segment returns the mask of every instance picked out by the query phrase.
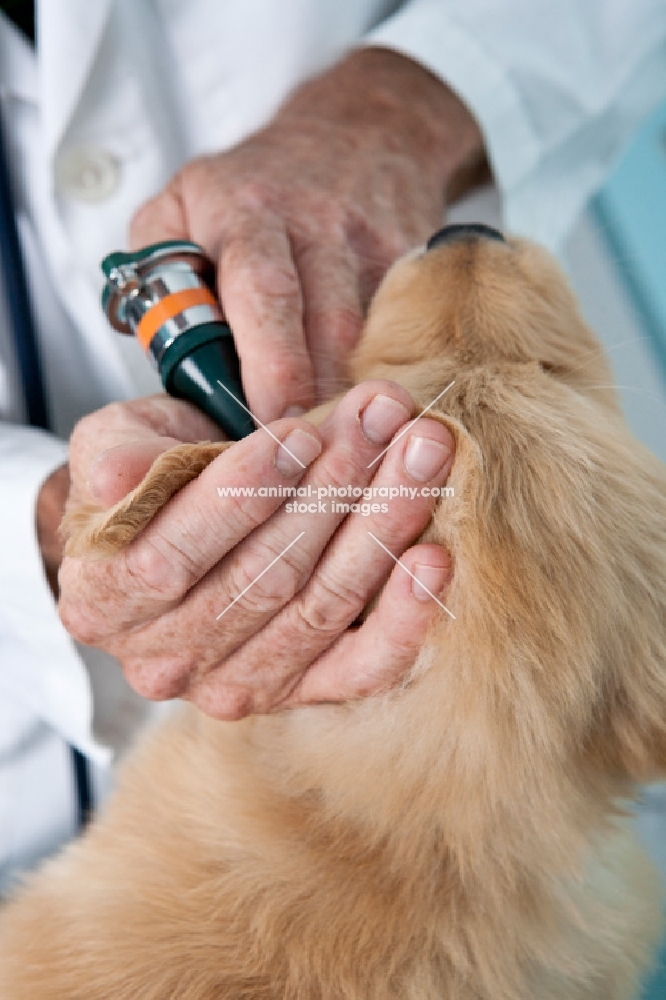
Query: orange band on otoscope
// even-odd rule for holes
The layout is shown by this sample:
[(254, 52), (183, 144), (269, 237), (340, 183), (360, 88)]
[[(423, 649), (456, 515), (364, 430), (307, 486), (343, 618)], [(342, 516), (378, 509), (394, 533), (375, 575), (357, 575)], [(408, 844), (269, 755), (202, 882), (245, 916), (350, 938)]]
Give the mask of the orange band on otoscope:
[(136, 332), (136, 336), (144, 350), (148, 350), (149, 345), (157, 331), (168, 321), (188, 308), (199, 305), (207, 305), (216, 306), (219, 310), (219, 305), (212, 292), (207, 288), (202, 286), (182, 290), (168, 295), (155, 304), (142, 318), (138, 324)]

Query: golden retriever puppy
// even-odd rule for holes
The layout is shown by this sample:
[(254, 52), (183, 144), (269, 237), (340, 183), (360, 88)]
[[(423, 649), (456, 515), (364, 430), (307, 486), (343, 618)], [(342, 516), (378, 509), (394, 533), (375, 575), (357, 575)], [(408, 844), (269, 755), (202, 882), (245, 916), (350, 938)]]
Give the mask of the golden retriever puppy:
[[(625, 810), (637, 784), (666, 771), (666, 471), (630, 434), (618, 409), (607, 364), (553, 259), (533, 244), (462, 231), (407, 256), (390, 270), (375, 298), (350, 370), (354, 380), (387, 376), (405, 385), (422, 408), (455, 379), (434, 411), (452, 429), (458, 449), (450, 478), (456, 498), (439, 502), (425, 537), (449, 548), (456, 567), (447, 602), (457, 617), (436, 616), (413, 670), (401, 689), (353, 703), (312, 707), (222, 724), (186, 706), (141, 743), (124, 766), (115, 795), (86, 835), (32, 877), (0, 914), (0, 997), (4, 1000), (565, 1000), (628, 1000), (635, 997), (661, 930), (658, 880), (635, 839)], [(104, 552), (126, 544), (170, 494), (214, 456), (220, 446), (184, 446), (159, 461), (138, 490), (109, 514), (89, 510), (70, 519), (71, 551)]]

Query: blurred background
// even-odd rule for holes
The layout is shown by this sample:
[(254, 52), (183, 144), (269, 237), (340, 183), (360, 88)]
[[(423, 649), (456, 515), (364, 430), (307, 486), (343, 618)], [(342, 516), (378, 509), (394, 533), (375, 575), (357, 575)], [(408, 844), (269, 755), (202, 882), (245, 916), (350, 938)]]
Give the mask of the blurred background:
[(666, 102), (646, 121), (570, 240), (564, 258), (588, 321), (600, 336), (609, 351), (619, 385), (624, 409), (633, 430), (662, 460), (666, 462)]

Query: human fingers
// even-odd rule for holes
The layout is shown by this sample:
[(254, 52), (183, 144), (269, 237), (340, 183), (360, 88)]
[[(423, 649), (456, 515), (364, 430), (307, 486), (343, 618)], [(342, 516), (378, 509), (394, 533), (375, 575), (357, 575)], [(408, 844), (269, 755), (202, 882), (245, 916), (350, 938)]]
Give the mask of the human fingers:
[[(283, 607), (304, 584), (344, 514), (332, 513), (314, 518), (306, 513), (289, 513), (289, 503), (255, 531), (180, 601), (160, 616), (147, 619), (143, 627), (133, 629), (131, 636), (121, 635), (112, 652), (120, 658), (145, 695), (153, 677), (171, 676), (173, 692), (183, 695), (200, 676), (219, 665)], [(343, 399), (321, 433), (328, 445), (300, 485), (315, 496), (320, 482), (367, 482), (373, 471), (369, 467), (395, 431), (411, 413), (412, 402), (406, 391), (390, 383), (380, 382), (358, 386)], [(168, 547), (162, 572), (173, 574), (168, 560), (175, 558)], [(363, 431), (364, 424), (376, 440), (371, 440)], [(379, 413), (370, 409), (372, 401), (379, 404)], [(235, 481), (242, 483), (242, 471)]]
[(135, 251), (154, 243), (171, 239), (189, 240), (193, 238), (190, 234), (187, 218), (187, 208), (183, 197), (182, 180), (182, 173), (178, 173), (163, 190), (140, 206), (130, 221), (128, 240), (130, 248)]
[(380, 694), (404, 682), (414, 667), (429, 627), (437, 613), (453, 621), (453, 612), (446, 607), (444, 591), (452, 579), (453, 567), (451, 556), (446, 550), (434, 545), (418, 545), (403, 553), (393, 570), (376, 606), (359, 629), (347, 630), (310, 665), (286, 699), (275, 708), (280, 709), (302, 705), (344, 701)]
[[(165, 611), (181, 603), (186, 593), (217, 561), (274, 512), (282, 501), (279, 490), (298, 482), (307, 467), (321, 451), (320, 434), (309, 424), (291, 419), (273, 424), (272, 435), (261, 430), (235, 444), (171, 499), (129, 547), (114, 557), (93, 561), (65, 558), (61, 568), (61, 616), (68, 630), (81, 642), (98, 646), (114, 637), (120, 649), (125, 633), (148, 620), (159, 619)], [(250, 480), (267, 486), (266, 495), (241, 496)], [(225, 483), (227, 496), (220, 497), (216, 487)], [(184, 645), (190, 641), (189, 631), (180, 636)]]
[(303, 320), (307, 347), (313, 368), (316, 400), (321, 401), (331, 397), (344, 388), (349, 354), (359, 339), (363, 322), (363, 312), (359, 295), (359, 261), (348, 240), (343, 219), (334, 217), (323, 224), (311, 225), (307, 232), (292, 236), (293, 251), (302, 291), (303, 303)]
[(223, 308), (232, 330), (241, 364), (243, 383), (250, 410), (264, 423), (277, 418), (296, 407), (303, 411), (314, 403), (313, 371), (305, 340), (302, 290), (300, 278), (292, 253), (289, 236), (283, 220), (267, 208), (263, 213), (247, 210), (233, 221), (223, 245), (218, 267), (218, 287)]
[(139, 246), (168, 238), (185, 238), (200, 243), (217, 264), (218, 295), (233, 334), (241, 365), (243, 385), (250, 410), (264, 423), (278, 418), (291, 408), (308, 409), (314, 402), (313, 371), (305, 340), (301, 283), (292, 254), (290, 239), (282, 213), (274, 205), (275, 197), (265, 182), (250, 183), (236, 165), (234, 155), (194, 160), (158, 195), (136, 213), (130, 227), (132, 245)]
[[(400, 555), (426, 527), (434, 504), (433, 491), (445, 482), (453, 460), (453, 439), (448, 429), (438, 422), (423, 419), (390, 449), (371, 485), (381, 495), (393, 487), (395, 495), (390, 504), (368, 503), (366, 512), (351, 514), (335, 534), (302, 590), (258, 632), (252, 632), (243, 646), (215, 667), (198, 671), (187, 696), (206, 712), (216, 715), (227, 711), (230, 688), (238, 701), (240, 691), (244, 694), (243, 704), (248, 712), (266, 712), (282, 700), (312, 663), (348, 627), (382, 586), (393, 566), (393, 554)], [(317, 524), (333, 514), (311, 516), (309, 533), (315, 533)], [(264, 584), (260, 591), (279, 583), (274, 575), (270, 584)], [(291, 520), (293, 538), (299, 524)], [(239, 609), (235, 615), (236, 620), (247, 611)], [(342, 508), (342, 504), (332, 502), (331, 507)]]

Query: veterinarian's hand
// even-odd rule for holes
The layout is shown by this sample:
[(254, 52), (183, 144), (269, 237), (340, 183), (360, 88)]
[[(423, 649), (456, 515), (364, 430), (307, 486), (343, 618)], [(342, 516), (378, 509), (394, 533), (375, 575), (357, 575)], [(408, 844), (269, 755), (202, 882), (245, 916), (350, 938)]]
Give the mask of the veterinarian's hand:
[[(226, 720), (306, 702), (343, 700), (380, 691), (398, 683), (413, 664), (436, 606), (431, 597), (392, 559), (391, 552), (437, 596), (451, 575), (450, 557), (436, 545), (412, 545), (429, 520), (434, 501), (428, 497), (392, 499), (386, 512), (344, 514), (334, 511), (331, 502), (308, 513), (287, 512), (283, 496), (220, 496), (217, 487), (313, 487), (334, 485), (432, 487), (444, 484), (452, 462), (453, 440), (448, 430), (437, 421), (421, 418), (375, 462), (412, 414), (413, 404), (405, 390), (389, 382), (369, 382), (353, 388), (318, 430), (304, 420), (285, 418), (270, 425), (276, 440), (261, 429), (223, 453), (196, 479), (174, 496), (129, 547), (115, 557), (94, 561), (64, 558), (60, 573), (62, 619), (75, 638), (117, 655), (134, 689), (154, 700), (183, 696), (209, 714)], [(114, 504), (139, 482), (156, 456), (176, 443), (220, 436), (213, 423), (189, 405), (165, 396), (110, 406), (82, 420), (71, 438), (72, 503)], [(348, 628), (389, 578), (376, 607), (358, 630)]]
[(441, 225), (446, 204), (483, 175), (484, 156), (481, 132), (465, 106), (443, 83), (413, 61), (388, 50), (368, 49), (352, 54), (326, 74), (300, 88), (269, 125), (227, 153), (197, 159), (185, 167), (162, 192), (139, 211), (132, 226), (131, 241), (135, 247), (170, 238), (186, 238), (200, 243), (218, 264), (218, 293), (236, 339), (250, 409), (264, 422), (335, 395), (341, 388), (347, 355), (358, 339), (365, 306), (389, 265), (408, 248), (420, 243)]

